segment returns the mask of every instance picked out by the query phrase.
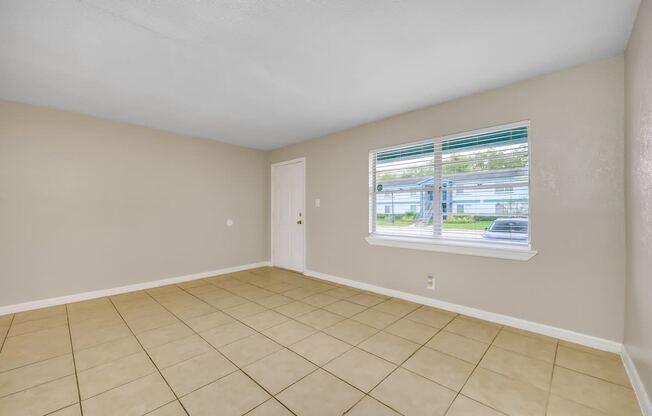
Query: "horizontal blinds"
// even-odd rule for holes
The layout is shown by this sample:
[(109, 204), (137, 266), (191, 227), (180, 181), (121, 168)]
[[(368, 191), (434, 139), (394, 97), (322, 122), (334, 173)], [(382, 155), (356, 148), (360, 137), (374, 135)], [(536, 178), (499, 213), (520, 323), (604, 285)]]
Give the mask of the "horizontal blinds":
[(516, 243), (527, 243), (529, 239), (529, 156), (528, 127), (522, 126), (517, 128), (499, 129), (481, 134), (465, 135), (370, 153), (370, 205), (371, 231), (379, 234)]

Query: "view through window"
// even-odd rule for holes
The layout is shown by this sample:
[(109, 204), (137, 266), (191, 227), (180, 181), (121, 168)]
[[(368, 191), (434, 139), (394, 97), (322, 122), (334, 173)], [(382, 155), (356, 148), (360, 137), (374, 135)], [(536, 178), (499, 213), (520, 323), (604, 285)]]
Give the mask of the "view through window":
[(378, 151), (370, 152), (370, 230), (372, 235), (401, 236), (437, 239), (470, 240), (478, 242), (529, 244), (529, 151), (527, 123), (520, 123), (474, 134), (465, 134)]

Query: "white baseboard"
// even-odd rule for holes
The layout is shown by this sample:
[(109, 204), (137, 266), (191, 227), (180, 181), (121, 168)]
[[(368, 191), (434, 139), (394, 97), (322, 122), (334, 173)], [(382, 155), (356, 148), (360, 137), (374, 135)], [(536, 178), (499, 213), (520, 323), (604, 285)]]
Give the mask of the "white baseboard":
[(262, 267), (269, 266), (269, 261), (261, 262), (231, 267), (215, 270), (168, 278), (140, 283), (119, 287), (99, 290), (34, 301), (4, 306), (0, 306), (0, 316), (14, 313), (75, 302), (130, 292), (189, 281), (213, 276)]
[(645, 388), (638, 372), (629, 354), (625, 345), (624, 344), (621, 353), (622, 361), (638, 400), (643, 416), (652, 416), (652, 402)]
[(606, 351), (620, 353), (622, 348), (622, 343), (547, 325), (529, 321), (509, 316), (469, 307), (409, 293), (331, 275), (311, 270), (305, 270), (305, 275), (341, 284), (376, 293), (446, 310), (497, 323), (579, 344)]

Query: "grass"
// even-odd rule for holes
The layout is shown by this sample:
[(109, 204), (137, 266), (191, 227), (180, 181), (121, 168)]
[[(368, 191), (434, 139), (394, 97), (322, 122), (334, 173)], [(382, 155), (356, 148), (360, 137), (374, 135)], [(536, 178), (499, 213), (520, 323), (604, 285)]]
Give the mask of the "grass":
[[(488, 220), (486, 221), (462, 222), (455, 222), (443, 221), (443, 229), (454, 230), (476, 230), (483, 231), (491, 225), (492, 221)], [(414, 224), (414, 217), (405, 218), (398, 215), (393, 222), (388, 219), (390, 218), (377, 218), (377, 225), (384, 226), (406, 227)]]
[(443, 226), (444, 229), (452, 229), (475, 230), (481, 230), (483, 231), (490, 226), (493, 221), (477, 221), (465, 223), (461, 223), (449, 222), (444, 221)]

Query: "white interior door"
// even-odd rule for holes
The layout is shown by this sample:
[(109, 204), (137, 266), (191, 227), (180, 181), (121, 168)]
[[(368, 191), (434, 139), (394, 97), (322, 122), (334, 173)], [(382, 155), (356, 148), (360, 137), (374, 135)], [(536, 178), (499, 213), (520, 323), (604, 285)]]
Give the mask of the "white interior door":
[(301, 272), (304, 272), (304, 263), (305, 213), (304, 206), (305, 160), (299, 160), (272, 165), (272, 263), (276, 266)]

